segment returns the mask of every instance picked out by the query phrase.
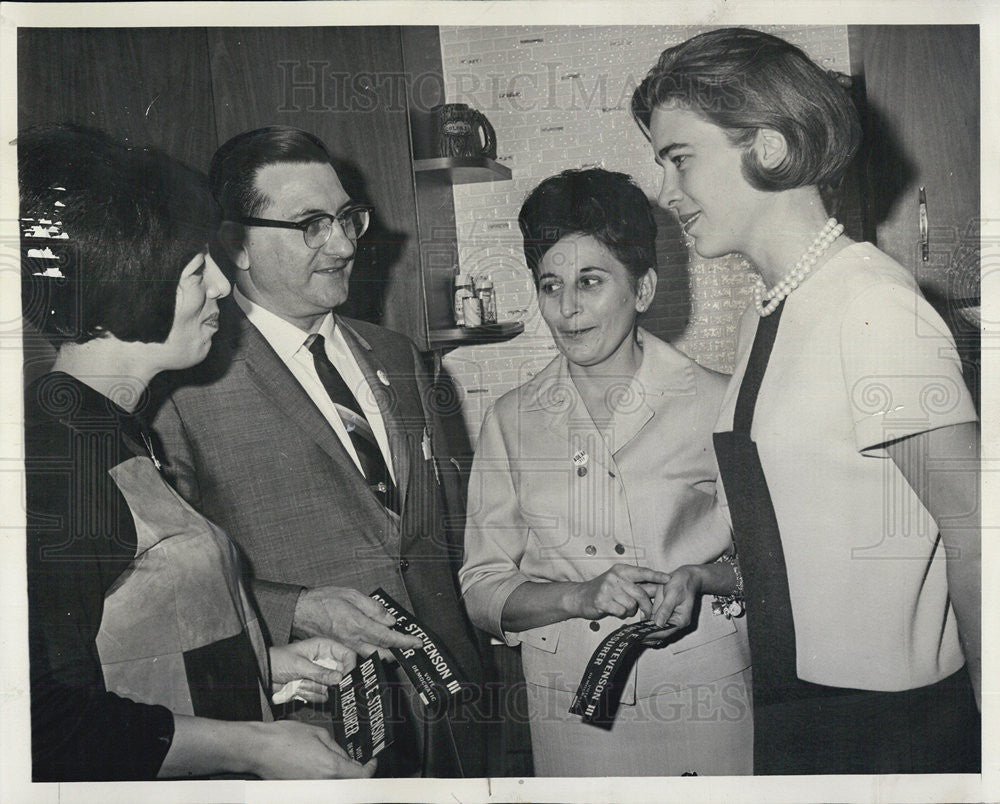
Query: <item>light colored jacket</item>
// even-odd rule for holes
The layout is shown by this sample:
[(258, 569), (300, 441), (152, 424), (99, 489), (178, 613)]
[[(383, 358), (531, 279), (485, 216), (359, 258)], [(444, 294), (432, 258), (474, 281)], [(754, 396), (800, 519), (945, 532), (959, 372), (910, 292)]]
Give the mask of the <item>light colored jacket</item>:
[[(595, 622), (576, 618), (517, 633), (503, 632), (500, 618), (509, 593), (526, 581), (587, 581), (621, 562), (669, 571), (682, 564), (712, 560), (730, 543), (729, 527), (715, 497), (717, 472), (711, 432), (728, 378), (703, 368), (666, 343), (640, 329), (644, 357), (638, 373), (613, 385), (618, 403), (614, 419), (603, 436), (590, 417), (570, 377), (565, 357), (557, 357), (533, 379), (499, 399), (485, 417), (471, 473), (464, 562), (459, 578), (466, 607), (474, 624), (514, 645), (521, 643), (525, 677), (531, 683), (575, 692), (590, 656), (602, 640), (625, 622), (611, 616)], [(750, 666), (744, 622), (713, 615), (705, 598), (695, 625), (662, 649), (645, 651), (631, 673), (622, 698), (623, 703), (727, 676)]]

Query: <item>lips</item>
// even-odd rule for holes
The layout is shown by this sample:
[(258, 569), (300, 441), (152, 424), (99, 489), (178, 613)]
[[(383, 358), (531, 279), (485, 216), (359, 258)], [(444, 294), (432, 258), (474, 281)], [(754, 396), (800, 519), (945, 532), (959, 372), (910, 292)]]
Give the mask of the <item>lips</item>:
[(325, 266), (316, 268), (313, 273), (324, 275), (333, 275), (338, 274), (349, 268), (353, 263), (355, 254), (352, 254), (349, 259), (338, 258), (336, 261)]
[(204, 319), (202, 323), (206, 326), (214, 329), (218, 329), (219, 325), (219, 314), (220, 313), (216, 312)]
[(690, 230), (693, 224), (700, 218), (701, 212), (697, 211), (686, 215), (678, 214), (679, 221), (684, 233), (690, 236), (691, 232)]
[(561, 329), (560, 332), (561, 336), (568, 339), (573, 339), (581, 337), (592, 331), (595, 327), (586, 327), (588, 328), (566, 329)]

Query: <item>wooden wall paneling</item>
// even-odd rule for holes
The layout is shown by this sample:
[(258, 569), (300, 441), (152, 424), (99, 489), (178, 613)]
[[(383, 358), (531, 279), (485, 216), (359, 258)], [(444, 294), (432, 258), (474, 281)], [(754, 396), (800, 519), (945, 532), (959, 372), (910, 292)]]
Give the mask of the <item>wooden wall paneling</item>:
[(199, 28), (176, 28), (58, 29), (20, 28), (18, 34), (18, 128), (41, 123), (70, 122), (100, 128), (135, 145), (154, 145), (192, 166), (204, 171), (217, 145), (205, 29)]
[[(967, 384), (978, 404), (980, 398), (981, 344), (978, 314), (980, 290), (980, 75), (978, 26), (858, 26), (867, 96), (867, 210), (879, 247), (910, 268), (924, 292), (952, 329)], [(919, 187), (925, 187), (929, 228), (928, 260), (922, 259), (919, 229)]]
[[(136, 146), (154, 145), (194, 168), (205, 170), (217, 146), (205, 29), (100, 29), (20, 28), (17, 37), (18, 85), (18, 129), (45, 123), (69, 122), (99, 128)], [(27, 384), (48, 370), (56, 354), (47, 339), (25, 326), (23, 341), (24, 379)]]
[(346, 314), (378, 322), (419, 340), (424, 329), (420, 290), (419, 251), (399, 29), (394, 27), (308, 27), (304, 28), (209, 28), (208, 36), (216, 117), (220, 143), (243, 130), (274, 124), (297, 126), (320, 137), (342, 164), (337, 171), (350, 194), (368, 199), (376, 208), (371, 229), (362, 240), (352, 276), (350, 298), (341, 310)]
[[(458, 263), (456, 223), (453, 188), (450, 182), (440, 175), (420, 173), (415, 175), (415, 183), (422, 266), (422, 296), (428, 330), (455, 326), (453, 311), (453, 274)], [(403, 60), (410, 89), (409, 114), (413, 155), (418, 158), (427, 158), (436, 155), (431, 138), (432, 126), (430, 110), (435, 106), (446, 102), (439, 32), (436, 26), (408, 26), (402, 29)], [(426, 336), (423, 348), (429, 348)]]
[[(978, 221), (980, 213), (979, 36), (978, 26), (913, 26), (860, 26), (867, 99), (870, 108), (868, 180), (869, 212), (876, 225), (878, 246), (912, 270), (924, 289), (947, 300), (978, 294)], [(926, 188), (930, 233), (929, 261), (922, 261), (918, 225), (918, 193), (921, 186)], [(970, 240), (976, 241), (970, 258)]]

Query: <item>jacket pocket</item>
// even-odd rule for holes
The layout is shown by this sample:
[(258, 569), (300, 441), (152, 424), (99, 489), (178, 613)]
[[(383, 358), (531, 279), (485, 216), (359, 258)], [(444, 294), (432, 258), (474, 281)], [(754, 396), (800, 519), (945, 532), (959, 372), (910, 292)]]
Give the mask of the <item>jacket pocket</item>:
[(565, 621), (530, 629), (522, 632), (507, 632), (506, 636), (537, 649), (550, 653), (555, 653), (558, 648), (559, 640)]

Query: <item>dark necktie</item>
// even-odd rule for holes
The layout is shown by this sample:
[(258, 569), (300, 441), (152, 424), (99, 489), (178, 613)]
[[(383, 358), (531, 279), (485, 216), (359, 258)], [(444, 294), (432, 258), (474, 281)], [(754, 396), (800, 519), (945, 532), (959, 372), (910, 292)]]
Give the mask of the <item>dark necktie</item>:
[(397, 491), (389, 472), (383, 455), (370, 425), (353, 394), (340, 374), (327, 357), (323, 336), (317, 333), (308, 347), (314, 358), (314, 364), (319, 378), (334, 404), (349, 435), (362, 467), (366, 480), (386, 507), (398, 513), (399, 509)]

